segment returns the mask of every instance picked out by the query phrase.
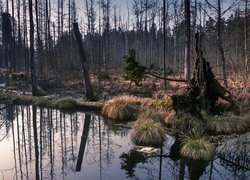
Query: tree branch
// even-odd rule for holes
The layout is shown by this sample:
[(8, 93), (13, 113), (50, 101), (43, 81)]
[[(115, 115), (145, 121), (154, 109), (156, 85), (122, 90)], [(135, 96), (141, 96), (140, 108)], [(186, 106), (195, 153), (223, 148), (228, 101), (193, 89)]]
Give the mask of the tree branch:
[(217, 7), (216, 7), (213, 5), (207, 0), (204, 1), (211, 7), (217, 11), (218, 11)]
[(229, 10), (237, 5), (240, 1), (241, 0), (235, 0), (226, 10), (221, 13), (221, 17), (222, 16)]
[(149, 76), (155, 77), (159, 79), (163, 79), (164, 81), (164, 79), (169, 81), (182, 82), (187, 82), (187, 80), (182, 79), (178, 79), (166, 78), (159, 76), (148, 71), (146, 71), (146, 74), (151, 75)]
[(206, 10), (201, 6), (200, 6), (202, 10), (206, 13), (206, 15), (210, 18), (216, 23), (217, 22), (213, 17), (212, 19), (212, 15), (211, 17)]

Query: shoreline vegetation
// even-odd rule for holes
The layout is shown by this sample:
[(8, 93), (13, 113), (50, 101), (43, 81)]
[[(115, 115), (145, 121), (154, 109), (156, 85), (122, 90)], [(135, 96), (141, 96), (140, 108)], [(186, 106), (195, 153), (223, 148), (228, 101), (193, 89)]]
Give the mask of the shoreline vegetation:
[[(183, 95), (186, 91), (186, 87), (171, 91), (157, 91), (157, 86), (152, 89), (156, 94), (151, 93), (150, 97), (144, 97), (132, 95), (120, 95), (125, 93), (113, 93), (109, 98), (105, 97), (103, 101), (92, 102), (88, 102), (84, 99), (77, 96), (67, 95), (63, 97), (57, 94), (46, 96), (32, 96), (27, 93), (20, 95), (17, 93), (20, 86), (17, 82), (16, 91), (12, 89), (0, 91), (0, 103), (4, 104), (27, 105), (34, 105), (40, 107), (45, 107), (62, 110), (66, 112), (85, 111), (91, 111), (101, 115), (109, 121), (113, 123), (123, 123), (132, 122), (131, 135), (131, 141), (136, 145), (159, 147), (164, 143), (167, 135), (174, 136), (180, 145), (180, 155), (186, 159), (201, 160), (207, 161), (213, 157), (216, 146), (220, 144), (221, 137), (234, 134), (242, 134), (250, 131), (250, 99), (247, 93), (242, 95), (236, 96), (239, 104), (239, 111), (235, 114), (234, 109), (230, 109), (229, 103), (219, 100), (215, 106), (217, 114), (209, 114), (202, 112), (196, 115), (188, 112), (189, 105), (185, 111), (175, 109), (175, 95)], [(80, 90), (74, 87), (76, 92)], [(105, 81), (111, 81), (109, 79)], [(26, 92), (23, 90), (20, 92)], [(122, 83), (118, 81), (117, 83)], [(113, 95), (118, 94), (118, 96)]]
[(103, 103), (101, 102), (86, 102), (82, 100), (76, 100), (75, 98), (69, 97), (65, 97), (61, 98), (53, 96), (39, 96), (23, 95), (19, 95), (15, 93), (6, 91), (0, 91), (0, 103), (3, 104), (27, 105), (34, 105), (40, 107), (46, 107), (54, 109), (57, 109), (65, 111), (76, 111), (83, 110), (81, 111), (88, 110), (99, 111), (102, 109)]

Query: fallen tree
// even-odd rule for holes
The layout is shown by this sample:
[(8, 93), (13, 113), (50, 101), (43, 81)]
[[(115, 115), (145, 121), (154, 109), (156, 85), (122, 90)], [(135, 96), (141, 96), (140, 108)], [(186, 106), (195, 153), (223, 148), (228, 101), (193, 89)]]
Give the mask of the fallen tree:
[[(175, 95), (172, 97), (173, 101), (173, 107), (177, 113), (179, 111), (184, 111), (193, 114), (199, 114), (204, 113), (209, 114), (214, 111), (215, 104), (218, 99), (221, 98), (227, 101), (236, 109), (238, 109), (238, 104), (235, 99), (227, 89), (220, 85), (219, 81), (215, 77), (210, 66), (210, 64), (203, 56), (201, 45), (201, 37), (199, 33), (196, 33), (196, 61), (191, 82), (188, 87), (188, 91), (183, 94), (179, 95)], [(170, 81), (183, 82), (187, 82), (186, 80), (182, 79), (165, 78), (153, 73), (151, 73), (150, 69), (136, 62), (136, 55), (134, 49), (129, 49), (128, 54), (124, 56), (123, 73), (124, 79), (133, 81), (137, 85), (141, 86), (140, 81), (148, 75), (161, 79)]]

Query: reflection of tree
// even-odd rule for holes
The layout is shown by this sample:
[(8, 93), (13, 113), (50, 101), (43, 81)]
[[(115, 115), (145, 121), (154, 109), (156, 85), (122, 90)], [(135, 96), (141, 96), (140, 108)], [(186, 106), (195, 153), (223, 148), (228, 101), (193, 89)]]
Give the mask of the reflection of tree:
[(185, 160), (185, 162), (188, 168), (189, 174), (189, 176), (190, 180), (199, 180), (199, 179), (203, 174), (209, 162), (200, 160)]
[(134, 177), (135, 168), (138, 163), (143, 163), (143, 165), (146, 161), (146, 160), (143, 154), (140, 152), (133, 150), (131, 150), (127, 153), (122, 153), (120, 157), (121, 161), (121, 169), (124, 170), (125, 170), (127, 177)]
[(39, 154), (38, 139), (37, 124), (37, 108), (36, 106), (32, 106), (33, 118), (33, 128), (34, 138), (35, 154), (35, 168), (36, 180), (39, 180), (40, 179), (39, 174)]
[[(184, 160), (180, 164), (179, 148), (177, 144), (165, 143), (163, 149), (165, 156), (162, 152), (158, 151), (151, 154), (138, 152), (134, 150), (124, 153), (115, 157), (117, 151), (127, 147), (121, 147), (118, 140), (127, 142), (128, 124), (116, 124), (115, 132), (99, 117), (91, 116), (89, 128), (83, 128), (86, 121), (86, 116), (82, 113), (65, 114), (57, 110), (34, 108), (31, 106), (19, 106), (14, 108), (14, 115), (15, 121), (9, 122), (11, 130), (8, 136), (14, 135), (9, 139), (13, 140), (14, 158), (17, 176), (30, 179), (35, 178), (34, 176), (36, 161), (35, 154), (35, 143), (39, 148), (39, 168), (40, 177), (44, 179), (50, 179), (55, 178), (60, 179), (67, 178), (66, 176), (75, 172), (77, 156), (79, 152), (80, 141), (80, 137), (85, 129), (89, 129), (88, 139), (86, 140), (86, 144), (84, 156), (82, 160), (84, 164), (93, 164), (93, 167), (99, 167), (100, 179), (102, 179), (106, 172), (110, 172), (112, 165), (118, 160), (115, 158), (120, 158), (121, 168), (126, 174), (127, 178), (136, 178), (140, 174), (140, 178), (155, 179), (178, 179), (179, 175), (185, 178), (197, 179), (200, 175), (204, 179), (213, 179), (214, 177), (224, 179), (231, 177), (238, 179), (247, 179), (250, 173), (249, 168), (249, 134), (243, 137), (239, 140), (234, 140), (227, 144), (230, 148), (221, 147), (226, 151), (219, 151), (217, 158), (211, 163), (204, 174), (205, 165), (202, 168), (200, 163), (193, 163), (193, 165)], [(6, 109), (4, 109), (0, 115), (0, 119), (4, 122), (3, 128), (6, 128), (5, 124), (6, 118)], [(33, 131), (35, 126), (37, 126), (36, 132)], [(36, 134), (37, 144), (34, 140)], [(36, 119), (36, 125), (32, 122)], [(1, 129), (4, 133), (7, 129)], [(197, 176), (198, 169), (199, 173)]]
[(248, 178), (250, 174), (250, 151), (249, 153), (250, 145), (250, 133), (247, 133), (247, 134), (236, 137), (232, 138), (234, 137), (227, 138), (225, 142), (218, 148), (218, 152), (217, 155), (220, 160), (220, 164), (226, 168), (229, 172), (231, 172), (235, 179), (248, 179)]
[(91, 115), (89, 114), (85, 114), (85, 118), (83, 131), (82, 133), (80, 146), (79, 150), (77, 163), (76, 170), (77, 171), (81, 171), (81, 167), (82, 163), (85, 150), (88, 137), (89, 132), (89, 128), (91, 119)]
[(15, 109), (14, 105), (11, 104), (7, 105), (0, 111), (5, 110), (3, 114), (2, 113), (3, 117), (0, 120), (0, 141), (1, 141), (7, 137), (11, 128), (11, 124), (15, 118)]
[[(91, 136), (89, 136), (88, 143), (89, 145), (87, 151), (88, 157), (87, 155), (87, 160), (89, 164), (91, 164), (99, 162), (100, 164), (100, 169), (102, 170), (111, 166), (112, 164), (112, 160), (115, 156), (114, 155), (115, 151), (113, 150), (116, 148), (120, 148), (120, 146), (114, 143), (114, 135), (100, 118), (98, 120), (98, 117), (94, 116), (92, 120), (91, 125), (90, 132)], [(95, 158), (99, 156), (99, 159)]]

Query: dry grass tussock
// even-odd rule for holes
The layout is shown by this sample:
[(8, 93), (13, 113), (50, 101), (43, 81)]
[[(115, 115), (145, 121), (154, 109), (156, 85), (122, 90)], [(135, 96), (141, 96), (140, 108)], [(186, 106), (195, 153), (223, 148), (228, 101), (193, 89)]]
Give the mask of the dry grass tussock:
[(185, 133), (190, 132), (197, 131), (201, 133), (204, 131), (204, 126), (205, 126), (203, 121), (187, 113), (182, 112), (178, 112), (176, 116), (175, 116), (171, 122), (171, 127), (179, 131), (180, 132)]
[(137, 119), (133, 126), (131, 136), (132, 141), (137, 145), (152, 146), (161, 146), (165, 138), (166, 133), (163, 126), (164, 120), (164, 118), (158, 112), (151, 110), (149, 110), (144, 113), (140, 114)]
[(135, 123), (137, 127), (137, 123), (139, 125), (145, 121), (150, 120), (154, 121), (155, 122), (164, 123), (164, 119), (161, 114), (156, 111), (152, 110), (151, 110), (144, 112), (139, 115)]
[(248, 130), (250, 130), (250, 111), (248, 114), (246, 114), (241, 118), (246, 122)]
[(209, 142), (206, 137), (198, 137), (193, 136), (189, 137), (188, 137), (183, 140), (182, 145), (181, 152), (180, 150), (181, 155), (187, 158), (197, 160), (203, 160), (208, 161), (212, 159), (214, 154), (215, 149), (214, 145)]
[(137, 116), (140, 110), (139, 101), (137, 97), (133, 96), (118, 96), (120, 97), (116, 97), (109, 101), (105, 103), (103, 107), (102, 108), (102, 114), (106, 117), (113, 120), (120, 121), (129, 121), (134, 120)]
[(133, 127), (132, 129), (131, 138), (132, 142), (137, 145), (150, 146), (160, 146), (163, 144), (166, 134), (166, 133), (163, 127), (162, 123), (156, 121), (160, 120), (159, 119), (155, 121), (149, 118), (147, 119), (141, 120), (143, 119), (139, 119), (139, 122), (136, 122)]
[(143, 98), (141, 100), (141, 107), (143, 111), (149, 111), (151, 110), (156, 111), (164, 117), (164, 120), (166, 124), (172, 123), (171, 122), (172, 120), (175, 115), (176, 115), (174, 109), (173, 111), (172, 104), (173, 102), (171, 98), (169, 97), (165, 99), (161, 99)]
[(140, 102), (140, 98), (137, 97), (132, 95), (121, 95), (123, 96), (118, 96), (113, 98), (111, 101), (117, 101), (127, 103), (139, 103)]
[(239, 105), (240, 113), (243, 115), (249, 113), (250, 113), (250, 93), (243, 93), (239, 95), (237, 99), (238, 103), (239, 101)]
[(216, 117), (210, 116), (206, 117), (207, 123), (207, 129), (209, 132), (213, 132), (215, 134), (227, 134), (238, 133), (242, 133), (246, 131), (248, 129), (250, 120), (247, 117), (247, 116), (244, 118), (235, 116), (231, 114), (227, 114), (229, 115), (218, 116)]

